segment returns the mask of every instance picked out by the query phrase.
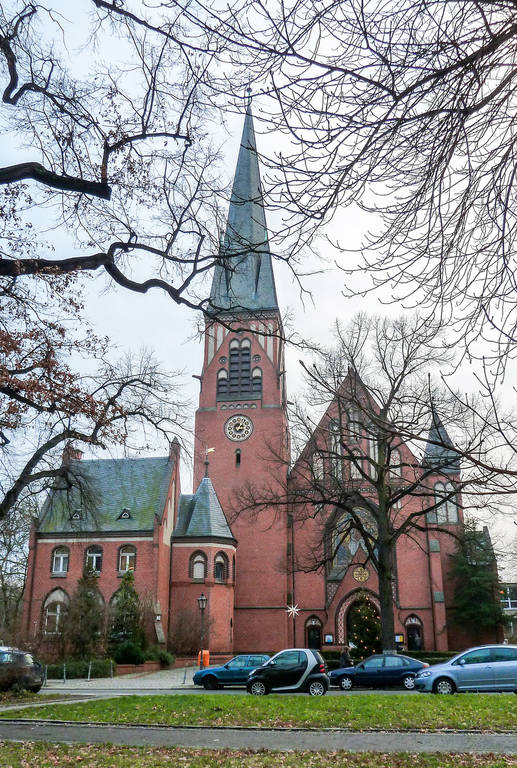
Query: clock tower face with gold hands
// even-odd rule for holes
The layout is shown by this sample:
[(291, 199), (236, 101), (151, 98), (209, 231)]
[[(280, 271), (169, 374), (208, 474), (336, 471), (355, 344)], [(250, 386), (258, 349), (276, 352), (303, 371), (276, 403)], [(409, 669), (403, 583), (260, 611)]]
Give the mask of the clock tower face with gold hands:
[(237, 441), (243, 441), (249, 438), (253, 431), (253, 422), (247, 416), (241, 415), (234, 415), (226, 421), (224, 429), (225, 429), (225, 433), (230, 440)]

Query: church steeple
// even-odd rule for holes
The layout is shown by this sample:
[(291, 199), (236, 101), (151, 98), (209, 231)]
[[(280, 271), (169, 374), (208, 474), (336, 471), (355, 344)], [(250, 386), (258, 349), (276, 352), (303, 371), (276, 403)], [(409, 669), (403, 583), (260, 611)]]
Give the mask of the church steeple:
[(252, 112), (250, 99), (247, 109), (231, 197), (226, 230), (220, 253), (220, 260), (215, 269), (210, 297), (212, 309), (229, 311), (236, 313), (243, 311), (258, 312), (266, 310), (278, 310), (278, 306), (269, 245)]
[(432, 403), (432, 420), (427, 443), (423, 460), (423, 465), (429, 467), (436, 467), (437, 471), (448, 474), (457, 474), (461, 470), (460, 457)]

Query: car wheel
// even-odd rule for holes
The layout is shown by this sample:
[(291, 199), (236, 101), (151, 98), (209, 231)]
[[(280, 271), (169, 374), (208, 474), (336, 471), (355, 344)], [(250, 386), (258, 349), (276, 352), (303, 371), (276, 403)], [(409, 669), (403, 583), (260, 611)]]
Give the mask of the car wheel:
[(415, 686), (415, 679), (414, 675), (410, 674), (408, 674), (403, 677), (402, 681), (403, 687), (407, 690), (414, 690)]
[(309, 695), (314, 696), (322, 696), (326, 694), (326, 687), (323, 682), (319, 680), (315, 680), (310, 683), (308, 687), (308, 691)]
[(351, 689), (353, 685), (353, 681), (351, 677), (349, 676), (343, 676), (339, 681), (339, 686), (340, 686), (342, 690), (349, 690)]
[(454, 683), (450, 680), (446, 678), (440, 678), (433, 684), (433, 693), (437, 694), (448, 695), (455, 693), (455, 688)]
[(40, 685), (34, 685), (36, 686), (31, 686), (27, 689), (34, 693), (38, 693), (40, 690), (42, 686)]
[(216, 690), (218, 686), (217, 679), (213, 676), (208, 676), (203, 679), (203, 687), (207, 690)]
[(256, 696), (260, 696), (267, 695), (269, 691), (266, 685), (261, 681), (254, 681), (249, 687), (249, 693)]

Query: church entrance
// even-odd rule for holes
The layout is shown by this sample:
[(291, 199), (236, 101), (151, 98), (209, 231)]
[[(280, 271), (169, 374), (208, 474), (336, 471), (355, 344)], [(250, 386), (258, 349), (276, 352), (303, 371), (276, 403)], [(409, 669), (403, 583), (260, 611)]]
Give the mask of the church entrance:
[(346, 632), (347, 644), (353, 648), (357, 648), (360, 653), (361, 659), (374, 653), (379, 653), (382, 649), (380, 620), (378, 611), (375, 605), (370, 601), (366, 595), (362, 595), (352, 603), (347, 613), (346, 620)]
[(407, 649), (409, 651), (417, 651), (421, 650), (423, 646), (422, 627), (421, 621), (415, 616), (410, 616), (406, 621)]

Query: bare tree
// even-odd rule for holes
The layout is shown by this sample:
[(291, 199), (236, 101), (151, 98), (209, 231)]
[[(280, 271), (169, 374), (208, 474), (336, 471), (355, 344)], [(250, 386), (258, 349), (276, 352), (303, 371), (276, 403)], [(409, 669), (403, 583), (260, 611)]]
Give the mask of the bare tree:
[[(517, 25), (513, 0), (489, 2), (442, 0), (326, 0), (315, 5), (311, 0), (272, 2), (235, 0), (223, 9), (219, 3), (168, 1), (168, 9), (181, 8), (191, 23), (224, 41), (227, 66), (222, 71), (252, 81), (260, 96), (264, 121), (285, 135), (287, 142), (270, 162), (276, 170), (273, 192), (295, 230), (319, 227), (348, 206), (356, 205), (375, 216), (366, 250), (362, 251), (357, 268), (345, 268), (346, 273), (369, 270), (373, 288), (382, 287), (407, 304), (424, 303), (444, 318), (475, 352), (479, 335), (496, 343), (495, 356), (502, 364), (517, 342), (517, 295), (511, 258), (517, 234), (515, 166), (516, 49)], [(345, 251), (349, 245), (344, 232), (337, 245)]]
[[(1, 105), (3, 134), (23, 149), (26, 160), (0, 169), (0, 185), (5, 185), (3, 213), (21, 218), (26, 230), (13, 218), (11, 230), (3, 236), (0, 257), (0, 275), (6, 288), (31, 278), (39, 282), (60, 275), (103, 271), (116, 283), (129, 290), (144, 293), (156, 288), (168, 294), (175, 302), (195, 308), (205, 307), (207, 302), (198, 298), (192, 282), (211, 268), (218, 257), (219, 206), (224, 190), (216, 178), (217, 154), (207, 139), (210, 108), (205, 97), (211, 54), (205, 52), (206, 46), (183, 43), (183, 23), (177, 14), (167, 20), (168, 37), (160, 37), (134, 23), (130, 17), (113, 17), (98, 3), (92, 2), (89, 30), (86, 15), (84, 33), (52, 7), (12, 0), (0, 10), (0, 77), (4, 82)], [(55, 227), (64, 227), (75, 240), (69, 253), (52, 254), (45, 246), (40, 233)], [(87, 76), (84, 67), (64, 65), (70, 47), (81, 46), (81, 60), (90, 64)]]
[(18, 423), (17, 432), (23, 432), (24, 444), (21, 450), (19, 441), (4, 447), (1, 466), (2, 498), (0, 502), (0, 520), (27, 494), (32, 495), (54, 485), (55, 479), (59, 477), (60, 489), (76, 486), (82, 482), (81, 471), (76, 472), (59, 460), (66, 445), (73, 443), (104, 449), (117, 446), (129, 451), (147, 449), (159, 437), (167, 440), (185, 427), (185, 403), (180, 399), (177, 375), (163, 373), (149, 352), (143, 352), (139, 358), (128, 356), (116, 362), (100, 360), (98, 373), (77, 378), (69, 397), (39, 406), (32, 403)]
[[(428, 374), (438, 375), (453, 363), (439, 328), (429, 326), (420, 317), (392, 320), (357, 316), (349, 326), (336, 325), (337, 348), (322, 351), (313, 366), (304, 366), (309, 391), (304, 404), (295, 407), (290, 416), (297, 458), (289, 472), (284, 458), (276, 456), (279, 483), (283, 477), (284, 494), (278, 494), (277, 487), (247, 487), (239, 494), (239, 513), (260, 514), (261, 509), (273, 507), (292, 516), (293, 539), (291, 571), (320, 572), (335, 581), (343, 578), (351, 564), (370, 563), (377, 572), (383, 648), (393, 647), (397, 547), (405, 538), (422, 547), (427, 529), (455, 538), (466, 513), (492, 516), (498, 509), (498, 501), (515, 490), (515, 452), (502, 463), (499, 424), (493, 405), (465, 399), (442, 385), (430, 386)], [(503, 432), (507, 438), (511, 422), (507, 415)]]

